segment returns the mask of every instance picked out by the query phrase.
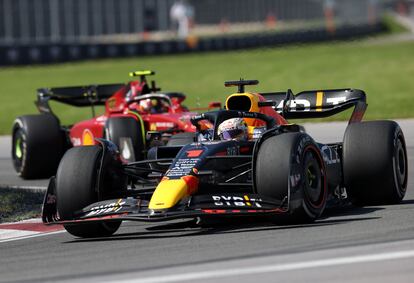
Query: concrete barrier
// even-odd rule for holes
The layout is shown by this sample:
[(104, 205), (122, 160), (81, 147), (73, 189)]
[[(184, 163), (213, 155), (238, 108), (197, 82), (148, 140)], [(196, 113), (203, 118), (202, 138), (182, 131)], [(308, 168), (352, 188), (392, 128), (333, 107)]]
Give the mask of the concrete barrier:
[(191, 52), (202, 52), (232, 50), (266, 47), (315, 42), (341, 40), (346, 40), (371, 35), (385, 30), (385, 27), (380, 23), (369, 25), (371, 24), (354, 25), (345, 25), (337, 27), (334, 33), (322, 27), (308, 30), (254, 33), (239, 35), (218, 35), (213, 37), (201, 38), (197, 41), (192, 43), (182, 40), (146, 41), (131, 43), (103, 43), (99, 44), (93, 43), (88, 44), (84, 43), (54, 43), (10, 45), (0, 45), (0, 65), (20, 65), (53, 63), (73, 61), (102, 58), (113, 58), (139, 56), (146, 56), (166, 54), (175, 54)]

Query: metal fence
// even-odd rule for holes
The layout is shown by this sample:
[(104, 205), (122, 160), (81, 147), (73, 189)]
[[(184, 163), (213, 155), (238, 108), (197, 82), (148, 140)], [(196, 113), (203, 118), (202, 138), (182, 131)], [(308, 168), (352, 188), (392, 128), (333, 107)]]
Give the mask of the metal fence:
[[(176, 0), (0, 0), (0, 44), (10, 44), (87, 42), (92, 38), (97, 36), (119, 34), (133, 34), (148, 31), (159, 31), (171, 29), (171, 25), (169, 16), (170, 8)], [(344, 23), (363, 22), (369, 21), (373, 13), (380, 13), (381, 4), (380, 0), (191, 0), (186, 2), (194, 7), (196, 25), (217, 24), (224, 20), (228, 22), (258, 22), (263, 21), (270, 15), (281, 21), (300, 20), (304, 21), (315, 20), (324, 20), (326, 8), (331, 8), (337, 20)]]

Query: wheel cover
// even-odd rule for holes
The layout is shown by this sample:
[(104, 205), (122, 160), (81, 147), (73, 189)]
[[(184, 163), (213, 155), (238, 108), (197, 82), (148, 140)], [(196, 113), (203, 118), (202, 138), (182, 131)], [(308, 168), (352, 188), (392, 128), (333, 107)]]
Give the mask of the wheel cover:
[(305, 191), (307, 194), (312, 203), (316, 203), (319, 199), (322, 191), (321, 186), (320, 177), (320, 173), (317, 172), (318, 168), (312, 163), (311, 163), (307, 165), (306, 174), (306, 182)]
[(15, 156), (19, 159), (21, 159), (23, 155), (22, 144), (22, 139), (20, 136), (16, 138), (15, 145), (15, 152), (14, 150)]
[(325, 186), (324, 179), (321, 166), (317, 159), (316, 153), (308, 148), (305, 152), (304, 177), (305, 175), (304, 186), (304, 192), (306, 200), (311, 206), (315, 208), (319, 208), (324, 205), (325, 199)]
[(397, 190), (398, 190), (400, 194), (405, 194), (404, 193), (406, 189), (407, 167), (407, 160), (406, 155), (401, 139), (398, 139), (397, 142), (395, 155), (394, 164), (394, 173), (395, 171)]

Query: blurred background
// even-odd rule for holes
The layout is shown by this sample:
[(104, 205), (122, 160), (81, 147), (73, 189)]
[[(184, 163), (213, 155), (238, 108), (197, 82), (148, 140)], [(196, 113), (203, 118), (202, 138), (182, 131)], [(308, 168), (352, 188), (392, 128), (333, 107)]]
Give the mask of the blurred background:
[[(223, 101), (232, 90), (223, 88), (223, 81), (241, 78), (260, 80), (254, 91), (281, 91), (290, 88), (296, 93), (303, 90), (351, 87), (367, 91), (369, 107), (366, 115), (367, 119), (414, 117), (414, 105), (412, 76), (414, 72), (414, 0), (177, 0), (0, 0), (0, 95), (2, 99), (0, 106), (0, 134), (9, 134), (11, 125), (16, 116), (38, 112), (32, 102), (36, 99), (36, 88), (46, 87), (121, 82), (128, 81), (128, 72), (143, 69), (154, 69), (157, 73), (154, 78), (163, 90), (185, 92), (189, 107), (203, 106), (212, 100)], [(90, 116), (90, 112), (62, 105), (51, 106), (63, 121), (75, 121)], [(332, 119), (347, 119), (345, 113)]]
[(383, 30), (381, 19), (388, 12), (396, 12), (405, 16), (410, 16), (414, 1), (388, 0), (240, 0), (55, 0), (0, 0), (0, 50), (2, 54), (0, 64), (6, 65), (57, 62), (93, 58), (130, 56), (154, 54), (179, 53), (196, 50), (201, 51), (244, 48), (289, 43), (341, 39), (374, 33)]

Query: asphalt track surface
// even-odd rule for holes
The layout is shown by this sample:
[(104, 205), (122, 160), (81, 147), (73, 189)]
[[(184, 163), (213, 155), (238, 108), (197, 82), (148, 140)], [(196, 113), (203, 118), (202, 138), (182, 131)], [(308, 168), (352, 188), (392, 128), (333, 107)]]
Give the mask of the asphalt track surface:
[[(149, 224), (133, 222), (125, 222), (113, 237), (102, 239), (77, 239), (64, 232), (14, 241), (0, 242), (0, 282), (203, 282), (376, 282), (413, 282), (414, 274), (414, 176), (414, 120), (401, 120), (400, 122), (406, 137), (409, 160), (409, 181), (407, 194), (402, 204), (390, 206), (379, 206), (356, 208), (344, 208), (327, 211), (325, 217), (310, 225), (278, 226), (267, 223), (250, 223), (246, 221), (214, 228), (196, 228), (183, 221)], [(323, 142), (340, 141), (345, 126), (344, 122), (306, 126), (306, 130)], [(1, 168), (7, 158), (2, 155)]]

